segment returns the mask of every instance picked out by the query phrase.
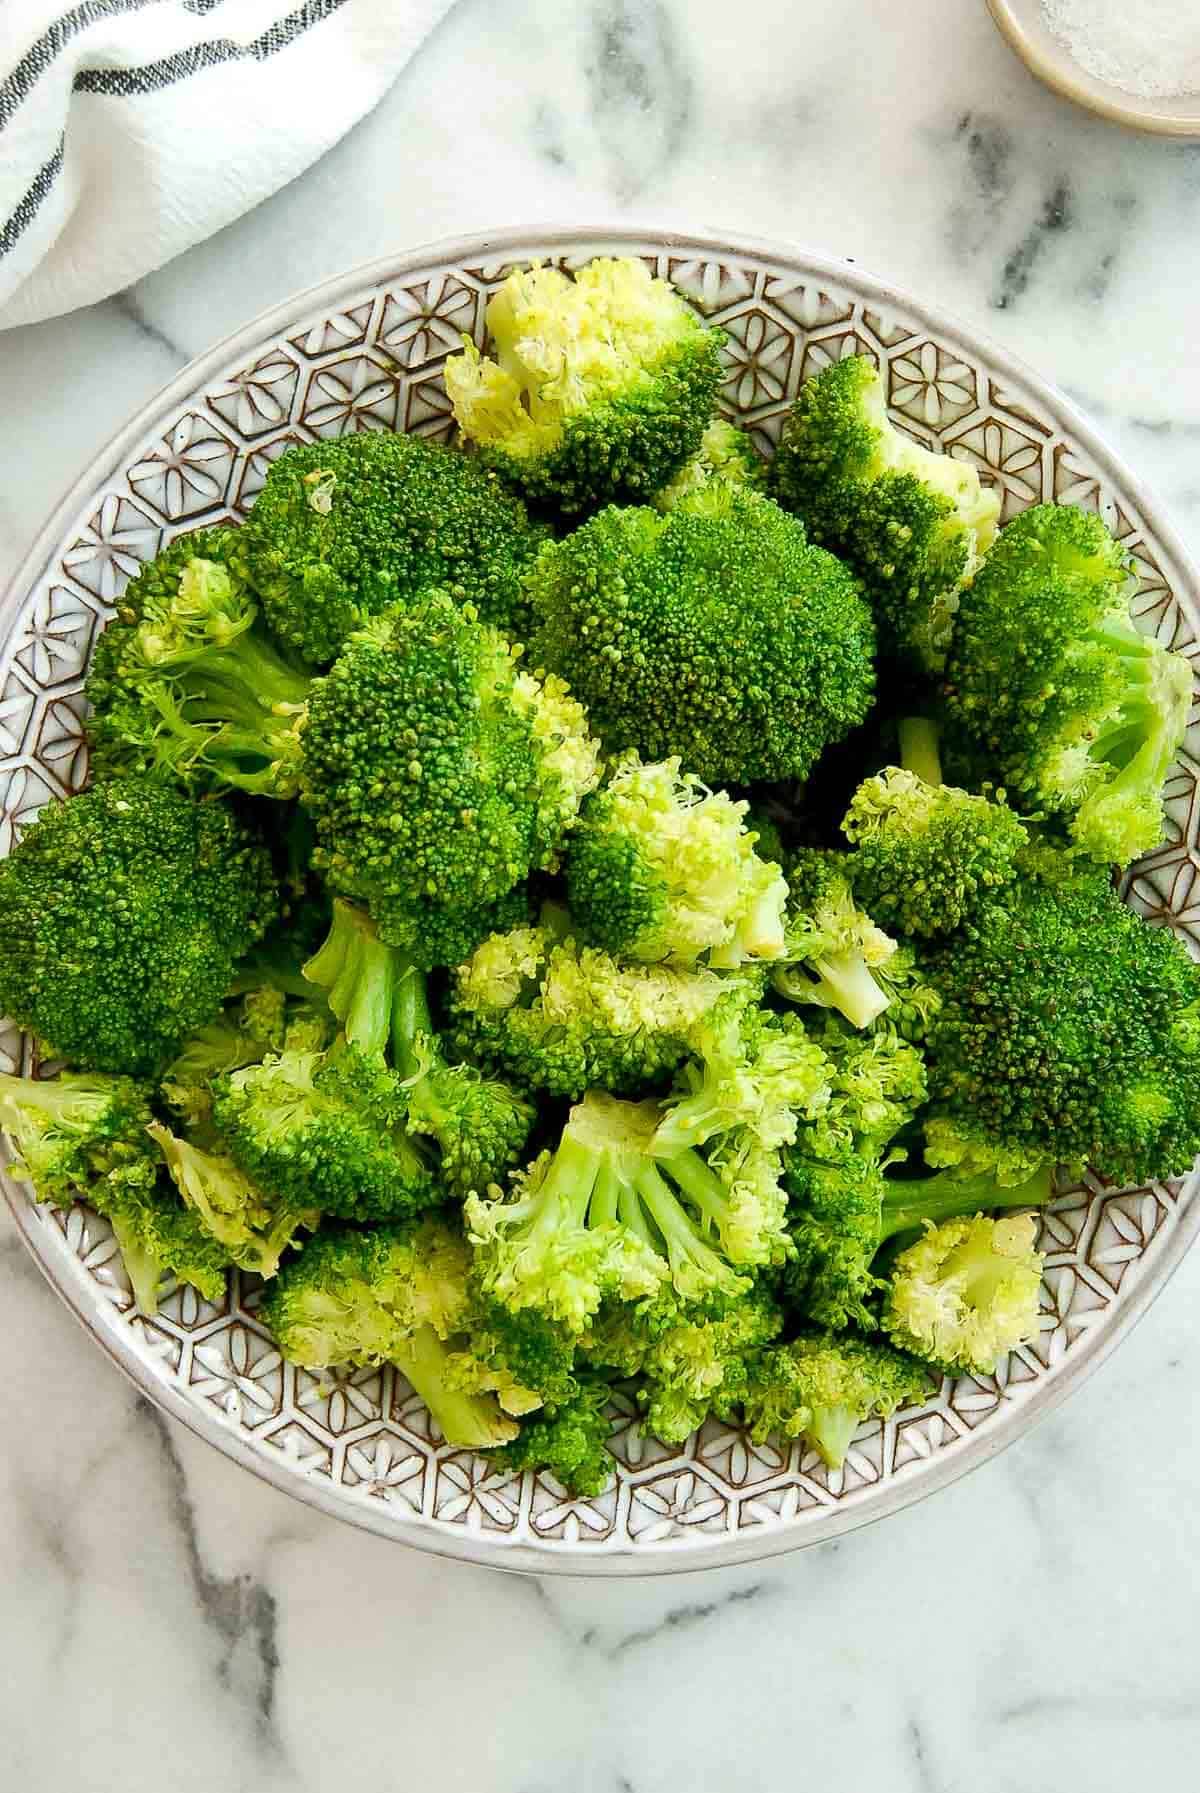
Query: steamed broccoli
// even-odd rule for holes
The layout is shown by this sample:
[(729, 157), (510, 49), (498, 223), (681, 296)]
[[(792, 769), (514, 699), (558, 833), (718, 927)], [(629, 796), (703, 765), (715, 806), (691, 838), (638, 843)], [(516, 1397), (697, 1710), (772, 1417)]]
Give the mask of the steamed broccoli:
[[(222, 530), (176, 540), (133, 584), (114, 621), (99, 640), (84, 690), (92, 709), (86, 726), (94, 770), (103, 776), (155, 770), (201, 791), (230, 787), (279, 798), (295, 794), (299, 781), (300, 733), (309, 678), (286, 661), (257, 625), (257, 606), (239, 570), (235, 531)], [(226, 557), (202, 558), (197, 547)]]
[(942, 784), (937, 760), (936, 729), (916, 720), (901, 725), (902, 761), (918, 757), (904, 747), (915, 735), (921, 738), (925, 771), (892, 766), (858, 786), (843, 822), (842, 829), (854, 848), (853, 873), (856, 888), (879, 922), (904, 934), (927, 936), (955, 931), (977, 900), (1002, 890), (1016, 878), (1018, 855), (1029, 838), (1025, 826), (1003, 802), (1003, 791), (990, 798)]
[(711, 482), (741, 488), (760, 490), (765, 487), (768, 467), (747, 433), (723, 418), (717, 418), (706, 429), (697, 451), (680, 469), (671, 481), (649, 500), (657, 510), (668, 512), (676, 508), (680, 501)]
[(139, 1075), (151, 1073), (169, 1060), (190, 1034), (216, 1017), (237, 962), (264, 933), (277, 902), (268, 855), (228, 807), (191, 800), (147, 777), (108, 782), (68, 801), (47, 807), (0, 866), (0, 1009), (37, 1034), (49, 1052), (81, 1068)]
[(209, 1302), (219, 1302), (226, 1292), (226, 1269), (230, 1262), (228, 1250), (206, 1229), (199, 1216), (183, 1203), (159, 1159), (143, 1155), (115, 1167), (89, 1189), (87, 1202), (110, 1221), (141, 1314), (152, 1317), (158, 1310), (162, 1281), (166, 1276), (193, 1287)]
[(556, 1150), (545, 1153), (518, 1179), (509, 1198), (469, 1198), (466, 1213), (484, 1289), (507, 1307), (542, 1311), (573, 1331), (582, 1331), (605, 1297), (640, 1300), (673, 1286), (684, 1300), (735, 1298), (748, 1286), (745, 1269), (780, 1260), (787, 1250), (783, 1229), (785, 1200), (775, 1162), (762, 1153), (719, 1175), (694, 1149), (655, 1156), (653, 1137), (660, 1113), (655, 1103), (625, 1103), (593, 1091), (571, 1113)]
[(529, 618), (521, 581), (545, 534), (492, 474), (457, 451), (416, 436), (368, 432), (292, 447), (273, 462), (244, 531), (251, 580), (273, 632), (313, 666), (331, 663), (350, 634), (390, 606), (411, 603), (430, 587), (442, 587), (514, 641), (526, 637)]
[(529, 579), (539, 627), (532, 645), (535, 657), (568, 680), (610, 753), (635, 749), (648, 761), (679, 756), (684, 768), (712, 786), (805, 777), (823, 751), (863, 720), (872, 702), (874, 630), (854, 577), (830, 555), (808, 543), (803, 528), (765, 497), (712, 483), (684, 500), (667, 517), (647, 508), (608, 508), (565, 539), (545, 547)]
[(789, 892), (780, 868), (758, 858), (745, 823), (747, 805), (705, 788), (697, 778), (681, 771), (678, 759), (645, 766), (633, 754), (618, 761), (603, 789), (586, 800), (565, 860), (570, 911), (590, 939), (618, 958), (691, 965), (702, 959), (713, 968), (735, 967), (749, 960), (781, 958), (785, 952), (784, 917)]
[(802, 386), (787, 420), (771, 470), (771, 490), (779, 502), (802, 518), (814, 540), (843, 556), (863, 579), (875, 610), (883, 651), (910, 659), (926, 671), (938, 671), (944, 663), (961, 590), (995, 535), (1001, 499), (982, 485), (971, 463), (929, 450), (896, 429), (889, 420), (884, 383), (867, 357), (853, 356), (832, 364)]
[(759, 1443), (774, 1434), (786, 1439), (804, 1438), (831, 1469), (840, 1469), (859, 1426), (870, 1417), (886, 1418), (899, 1407), (924, 1400), (930, 1392), (928, 1371), (911, 1357), (886, 1346), (858, 1339), (809, 1336), (765, 1353), (756, 1366), (743, 1405), (751, 1437)]
[(228, 1261), (268, 1279), (275, 1274), (283, 1253), (302, 1227), (314, 1231), (322, 1218), (315, 1206), (298, 1207), (287, 1201), (273, 1202), (224, 1153), (206, 1151), (154, 1121), (145, 1129), (160, 1149), (170, 1175), (187, 1206), (194, 1211), (203, 1228), (225, 1251)]
[(615, 499), (644, 499), (657, 492), (700, 447), (722, 377), (721, 331), (705, 328), (675, 291), (635, 258), (597, 258), (570, 278), (555, 267), (514, 269), (488, 303), (487, 322), (497, 358), (485, 359), (466, 337), (463, 351), (445, 362), (444, 379), (459, 425), (484, 462), (521, 485), (530, 496), (570, 514)]
[(1130, 618), (1130, 598), (1135, 585), (1128, 556), (1097, 515), (1069, 506), (1041, 505), (1019, 515), (1004, 529), (963, 599), (945, 679), (945, 707), (993, 778), (1028, 804), (1066, 819), (1073, 844), (1097, 862), (1125, 864), (1158, 845), (1163, 826), (1162, 786), (1186, 728), (1193, 686), (1190, 662), (1139, 633)]
[(96, 1073), (67, 1071), (52, 1079), (36, 1079), (0, 1074), (0, 1128), (7, 1134), (14, 1156), (9, 1173), (31, 1183), (37, 1200), (67, 1205), (78, 1197), (88, 1199), (92, 1185), (118, 1165), (145, 1151), (144, 1133), (151, 1116), (147, 1087), (129, 1078)]
[(997, 1218), (977, 1217), (954, 1219), (928, 1229), (918, 1241), (900, 1254), (890, 1274), (883, 1310), (883, 1326), (895, 1344), (948, 1371), (993, 1372), (999, 1359), (1020, 1344), (1033, 1342), (1039, 1332), (1039, 1293), (1044, 1259), (1036, 1249), (1037, 1221), (1031, 1214)]
[(323, 987), (351, 1045), (368, 1054), (387, 1053), (406, 1090), (405, 1117), (408, 1133), (431, 1137), (437, 1147), (440, 1175), (456, 1195), (484, 1189), (518, 1161), (536, 1113), (525, 1098), (501, 1081), (485, 1077), (474, 1066), (448, 1064), (431, 1021), (425, 977), (398, 950), (383, 943), (368, 915), (340, 899), (334, 903), (331, 933), (315, 957), (304, 967), (308, 978)]
[(519, 670), (510, 647), (499, 634), (440, 592), (409, 609), (389, 611), (349, 638), (333, 670), (313, 687), (304, 734), (304, 801), (315, 821), (319, 845), (313, 862), (336, 890), (374, 905), (385, 936), (426, 965), (442, 962), (449, 918), (459, 959), (489, 931), (488, 909), (521, 884), (534, 867), (552, 867), (581, 800), (598, 780), (598, 749), (588, 736), (582, 711), (557, 678), (541, 680)]
[(450, 1040), (456, 1056), (512, 1077), (518, 1084), (576, 1098), (595, 1085), (622, 1095), (636, 1093), (662, 1079), (688, 1055), (693, 1029), (719, 1004), (732, 1013), (754, 1001), (759, 990), (755, 979), (732, 974), (723, 977), (705, 968), (619, 965), (600, 949), (581, 946), (573, 937), (558, 938), (544, 924), (490, 936), (455, 973), (450, 996)]
[(458, 1358), (470, 1319), (469, 1256), (460, 1235), (435, 1218), (365, 1232), (334, 1228), (320, 1233), (283, 1267), (263, 1300), (263, 1316), (286, 1358), (308, 1367), (391, 1362), (398, 1367), (434, 1417), (448, 1443), (459, 1448), (486, 1449), (514, 1440), (519, 1427), (503, 1411), (495, 1394), (462, 1387)]
[(866, 1027), (887, 1009), (889, 998), (879, 978), (898, 946), (857, 903), (850, 881), (854, 862), (849, 854), (803, 847), (785, 858), (785, 868), (790, 897), (787, 919), (787, 957), (791, 962), (776, 969), (771, 979), (778, 993), (794, 1003), (835, 1009), (856, 1027)]
[(581, 1382), (574, 1395), (562, 1403), (549, 1404), (522, 1421), (517, 1436), (496, 1452), (491, 1462), (518, 1475), (526, 1471), (550, 1474), (570, 1495), (587, 1498), (601, 1494), (613, 1477), (613, 1459), (606, 1445), (613, 1427), (607, 1411), (610, 1394), (609, 1386), (595, 1377)]
[(752, 1009), (728, 1014), (719, 1004), (714, 1014), (695, 1028), (691, 1039), (696, 1057), (684, 1065), (674, 1091), (665, 1103), (655, 1137), (655, 1149), (664, 1152), (728, 1139), (737, 1150), (747, 1138), (769, 1153), (794, 1140), (800, 1119), (816, 1119), (830, 1100), (830, 1065), (819, 1045), (808, 1037), (798, 1017)]
[(1028, 878), (975, 911), (958, 937), (926, 948), (922, 968), (943, 1003), (929, 1023), (926, 1045), (930, 1096), (942, 1163), (984, 1163), (1000, 1154), (1012, 1179), (1046, 1159), (1077, 1167), (1089, 1164), (1107, 1176), (1133, 1183), (1184, 1172), (1200, 1150), (1200, 969), (1169, 930), (1151, 926), (1122, 903), (1101, 876), (1078, 876), (1057, 884)]

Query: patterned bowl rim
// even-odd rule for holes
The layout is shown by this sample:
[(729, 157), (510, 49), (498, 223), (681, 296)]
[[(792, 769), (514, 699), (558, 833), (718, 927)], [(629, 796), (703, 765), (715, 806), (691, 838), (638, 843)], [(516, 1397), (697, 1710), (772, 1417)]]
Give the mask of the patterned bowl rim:
[[(650, 1547), (587, 1551), (563, 1539), (534, 1546), (452, 1531), (421, 1519), (400, 1526), (385, 1508), (347, 1501), (337, 1485), (267, 1458), (218, 1416), (157, 1375), (130, 1340), (100, 1326), (101, 1299), (92, 1280), (9, 1177), (0, 1177), (20, 1234), (53, 1289), (117, 1366), (153, 1404), (258, 1477), (328, 1515), (434, 1554), (513, 1572), (604, 1577), (685, 1573), (752, 1562), (829, 1540), (906, 1508), (984, 1464), (1059, 1406), (1107, 1358), (1158, 1297), (1200, 1230), (1200, 1200), (1188, 1200), (1176, 1226), (1131, 1287), (1121, 1286), (1112, 1319), (1047, 1372), (1031, 1395), (952, 1451), (939, 1452), (917, 1472), (885, 1482), (870, 1499), (827, 1510), (765, 1534), (684, 1545), (668, 1540)], [(276, 339), (318, 307), (434, 265), (464, 266), (515, 259), (535, 244), (549, 253), (683, 251), (761, 261), (799, 276), (840, 282), (886, 310), (891, 305), (1039, 397), (1105, 473), (1131, 497), (1145, 526), (1176, 564), (1183, 589), (1196, 603), (1200, 574), (1172, 524), (1163, 517), (1151, 495), (1069, 398), (1020, 359), (982, 333), (848, 261), (757, 237), (623, 222), (619, 226), (531, 225), (438, 240), (397, 255), (375, 258), (271, 306), (186, 365), (94, 457), (47, 520), (0, 602), (0, 641), (15, 624), (26, 595), (48, 566), (84, 499), (124, 465), (128, 450), (235, 357)], [(1182, 1184), (1181, 1195), (1195, 1190), (1200, 1163)]]

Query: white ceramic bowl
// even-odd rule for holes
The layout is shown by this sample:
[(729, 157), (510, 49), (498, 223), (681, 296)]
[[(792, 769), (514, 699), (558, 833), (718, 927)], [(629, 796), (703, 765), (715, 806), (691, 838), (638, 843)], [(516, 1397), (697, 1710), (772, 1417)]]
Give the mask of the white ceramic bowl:
[[(245, 513), (271, 460), (291, 442), (358, 429), (407, 429), (444, 437), (452, 432), (440, 365), (465, 330), (482, 342), (484, 302), (508, 264), (540, 257), (580, 263), (599, 251), (642, 255), (729, 333), (725, 408), (769, 444), (800, 381), (833, 359), (862, 350), (884, 367), (893, 416), (919, 438), (972, 461), (1002, 490), (1006, 515), (1046, 498), (1097, 506), (1138, 560), (1141, 626), (1194, 653), (1198, 583), (1175, 536), (1136, 482), (1067, 402), (1003, 352), (918, 302), (848, 267), (807, 254), (738, 240), (563, 229), (504, 233), (420, 249), (352, 272), (276, 308), (185, 369), (96, 459), (47, 525), (0, 609), (0, 850), (42, 805), (79, 788), (85, 775), (80, 686), (93, 642), (124, 582), (174, 534)], [(1200, 1226), (1194, 1176), (1181, 1183), (1118, 1191), (1097, 1178), (1058, 1199), (1045, 1216), (1046, 1275), (1041, 1338), (991, 1376), (947, 1379), (933, 1401), (862, 1428), (842, 1471), (833, 1474), (800, 1447), (753, 1446), (737, 1431), (711, 1424), (679, 1451), (640, 1438), (631, 1407), (615, 1414), (616, 1481), (602, 1498), (572, 1501), (548, 1478), (508, 1476), (442, 1443), (420, 1403), (389, 1368), (318, 1377), (284, 1364), (257, 1316), (257, 1289), (234, 1274), (225, 1301), (211, 1306), (186, 1287), (167, 1293), (154, 1320), (137, 1313), (108, 1227), (87, 1209), (38, 1210), (21, 1185), (4, 1182), (20, 1230), (47, 1276), (103, 1348), (157, 1404), (246, 1467), (328, 1513), (423, 1548), (505, 1568), (587, 1574), (652, 1573), (730, 1563), (812, 1544), (904, 1506), (988, 1459), (1065, 1396), (1119, 1340), (1161, 1287)], [(1169, 838), (1129, 879), (1130, 901), (1195, 940), (1197, 740), (1171, 780)], [(0, 1038), (0, 1057), (10, 1069), (25, 1062), (26, 1045), (11, 1027)]]
[[(988, 0), (989, 9), (1001, 33), (1035, 76), (1058, 93), (1106, 119), (1141, 131), (1187, 138), (1200, 138), (1200, 92), (1172, 97), (1142, 97), (1127, 92), (1085, 69), (1047, 25), (1041, 0)], [(1179, 0), (1181, 11), (1193, 0)]]

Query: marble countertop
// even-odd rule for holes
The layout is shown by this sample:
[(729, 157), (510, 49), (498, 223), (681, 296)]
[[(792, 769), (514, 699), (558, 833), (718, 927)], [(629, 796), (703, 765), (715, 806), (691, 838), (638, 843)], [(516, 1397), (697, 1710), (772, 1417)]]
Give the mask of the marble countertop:
[[(0, 1218), (0, 1296), (6, 1372), (0, 1382), (0, 1602), (7, 1648), (0, 1697), (0, 1784), (33, 1793), (324, 1791), (429, 1784), (476, 1793), (782, 1793), (802, 1777), (897, 1793), (1121, 1793), (1136, 1780), (1180, 1788), (1194, 1780), (1200, 1725), (1195, 1516), (1200, 1507), (1200, 1254), (1192, 1255), (1139, 1329), (1069, 1405), (969, 1480), (875, 1528), (762, 1567), (614, 1585), (505, 1577), (410, 1552), (323, 1519), (236, 1469), (138, 1398), (44, 1287), (6, 1217)], [(131, 290), (85, 313), (0, 336), (5, 432), (0, 483), (0, 583), (15, 567), (52, 503), (108, 435), (186, 361), (259, 310), (359, 260), (434, 238), (509, 222), (639, 220), (771, 235), (851, 258), (962, 315), (1069, 389), (1152, 488), (1200, 556), (1200, 355), (1193, 326), (1200, 265), (1200, 147), (1138, 138), (1093, 121), (1036, 86), (993, 33), (983, 0), (762, 0), (749, 14), (712, 0), (461, 0), (382, 106), (318, 166), (257, 211)]]

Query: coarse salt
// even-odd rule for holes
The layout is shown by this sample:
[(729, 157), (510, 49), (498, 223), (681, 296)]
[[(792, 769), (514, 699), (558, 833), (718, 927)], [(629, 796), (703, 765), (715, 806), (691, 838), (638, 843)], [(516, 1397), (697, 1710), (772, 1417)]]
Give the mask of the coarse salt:
[(1164, 98), (1200, 92), (1200, 9), (1195, 0), (1041, 0), (1048, 27), (1087, 72), (1132, 95), (1148, 98)]

